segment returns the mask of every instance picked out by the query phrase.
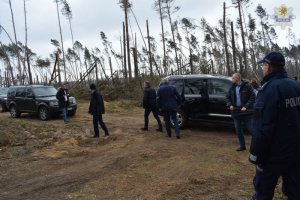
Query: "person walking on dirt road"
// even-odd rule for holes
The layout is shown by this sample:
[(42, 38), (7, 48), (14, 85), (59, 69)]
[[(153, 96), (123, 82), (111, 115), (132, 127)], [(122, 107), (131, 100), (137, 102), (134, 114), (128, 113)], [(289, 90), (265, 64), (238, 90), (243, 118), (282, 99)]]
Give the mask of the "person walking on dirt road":
[(171, 117), (174, 124), (174, 126), (177, 140), (178, 139), (180, 139), (180, 131), (177, 119), (177, 109), (178, 107), (181, 103), (181, 98), (177, 90), (174, 86), (170, 85), (167, 79), (163, 79), (157, 91), (157, 103), (160, 110), (161, 108), (163, 115), (167, 132), (166, 138), (167, 137), (171, 137), (171, 123), (170, 119)]
[(106, 113), (105, 112), (104, 102), (102, 97), (101, 93), (96, 90), (96, 86), (95, 84), (91, 84), (90, 87), (91, 93), (91, 97), (89, 109), (89, 113), (93, 116), (94, 138), (99, 137), (99, 133), (98, 122), (104, 131), (105, 136), (109, 136), (109, 133), (107, 128), (104, 122), (103, 121), (102, 114)]
[(256, 165), (256, 173), (253, 181), (255, 192), (252, 200), (272, 200), (274, 195), (274, 191), (280, 176), (282, 177), (282, 192), (291, 200), (300, 200), (300, 83), (288, 77), (285, 68), (285, 58), (280, 52), (271, 52), (265, 56), (265, 58), (257, 63), (263, 64), (262, 69), (264, 77), (254, 105), (254, 130), (251, 143), (249, 161)]
[(158, 125), (158, 129), (155, 130), (161, 132), (162, 132), (162, 124), (160, 119), (158, 115), (158, 110), (156, 100), (156, 93), (155, 89), (151, 88), (150, 82), (149, 81), (145, 81), (144, 83), (144, 87), (143, 106), (144, 110), (145, 108), (144, 115), (144, 127), (140, 130), (146, 131), (148, 130), (149, 116), (149, 115), (152, 111), (154, 117), (157, 121)]

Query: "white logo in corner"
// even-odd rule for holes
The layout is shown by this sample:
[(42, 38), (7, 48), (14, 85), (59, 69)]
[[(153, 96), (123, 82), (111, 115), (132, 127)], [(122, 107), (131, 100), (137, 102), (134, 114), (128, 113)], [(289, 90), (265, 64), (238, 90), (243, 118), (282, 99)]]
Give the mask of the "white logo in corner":
[(280, 29), (285, 29), (285, 27), (289, 26), (293, 26), (292, 21), (292, 20), (296, 18), (296, 16), (292, 14), (293, 8), (289, 8), (284, 4), (283, 4), (279, 7), (275, 7), (274, 10), (274, 15), (271, 15), (271, 18), (275, 20), (274, 24), (275, 26), (279, 26), (282, 28)]

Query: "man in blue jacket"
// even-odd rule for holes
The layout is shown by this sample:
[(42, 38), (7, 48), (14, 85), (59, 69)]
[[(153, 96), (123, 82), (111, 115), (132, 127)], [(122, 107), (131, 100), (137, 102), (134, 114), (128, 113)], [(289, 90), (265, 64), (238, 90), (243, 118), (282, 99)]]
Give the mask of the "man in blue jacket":
[(254, 200), (272, 200), (278, 179), (281, 175), (283, 181), (282, 188), (283, 193), (287, 195), (289, 200), (300, 200), (300, 84), (288, 77), (284, 68), (285, 64), (284, 56), (278, 52), (271, 52), (265, 56), (265, 58), (259, 62), (262, 66), (264, 77), (261, 83), (262, 86), (257, 95), (254, 107), (255, 111), (254, 118), (254, 130), (251, 143), (249, 161), (256, 165), (256, 174), (253, 181), (255, 189)]
[(255, 95), (254, 91), (252, 87), (249, 83), (242, 80), (241, 74), (235, 72), (232, 76), (232, 83), (233, 83), (226, 96), (226, 104), (229, 108), (231, 112), (239, 142), (240, 146), (235, 150), (239, 151), (243, 151), (246, 150), (246, 146), (243, 131), (243, 125), (245, 125), (249, 132), (252, 134), (253, 116), (253, 106), (255, 99)]
[(177, 115), (177, 108), (180, 104), (181, 102), (181, 98), (177, 90), (174, 86), (170, 85), (167, 79), (163, 79), (157, 91), (157, 102), (159, 109), (161, 109), (163, 114), (167, 133), (166, 137), (171, 137), (171, 124), (170, 119), (171, 117), (174, 124), (174, 126), (177, 140), (178, 139), (180, 139), (180, 130), (179, 128), (176, 113)]

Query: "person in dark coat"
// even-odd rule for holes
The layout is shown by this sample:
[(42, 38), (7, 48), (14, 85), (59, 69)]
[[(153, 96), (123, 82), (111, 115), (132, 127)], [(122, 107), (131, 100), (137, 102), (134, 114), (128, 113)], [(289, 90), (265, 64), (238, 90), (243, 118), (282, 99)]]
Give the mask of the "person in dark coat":
[(161, 109), (163, 114), (167, 133), (166, 137), (171, 137), (171, 123), (170, 119), (171, 117), (174, 124), (174, 126), (177, 140), (178, 139), (180, 139), (180, 131), (177, 119), (177, 109), (178, 107), (181, 103), (181, 98), (177, 90), (174, 86), (170, 85), (167, 79), (163, 79), (157, 91), (157, 102), (159, 109)]
[(232, 75), (232, 83), (233, 83), (226, 96), (226, 104), (229, 108), (231, 112), (233, 119), (240, 146), (240, 147), (235, 150), (239, 151), (243, 151), (246, 150), (245, 139), (244, 140), (243, 127), (243, 123), (251, 134), (252, 133), (253, 111), (253, 106), (255, 99), (255, 94), (253, 89), (251, 85), (247, 82), (243, 81), (240, 74), (236, 73)]
[(91, 98), (89, 108), (89, 112), (93, 117), (94, 136), (92, 137), (99, 137), (99, 133), (98, 122), (104, 131), (104, 136), (109, 136), (109, 133), (107, 128), (104, 122), (103, 121), (102, 114), (105, 114), (105, 110), (104, 103), (101, 93), (96, 90), (96, 88), (95, 84), (91, 84), (90, 86), (91, 92)]
[(69, 99), (69, 94), (67, 89), (66, 89), (64, 84), (61, 84), (59, 89), (58, 90), (56, 94), (56, 98), (57, 98), (59, 103), (59, 107), (62, 111), (64, 123), (66, 124), (68, 123), (68, 119), (67, 117), (68, 113)]
[(144, 115), (144, 127), (140, 130), (146, 131), (148, 130), (149, 116), (149, 115), (152, 111), (154, 117), (157, 121), (158, 125), (158, 129), (155, 130), (161, 132), (162, 132), (162, 124), (160, 119), (158, 115), (158, 110), (156, 100), (156, 93), (155, 89), (151, 88), (150, 82), (146, 81), (144, 83), (144, 89), (143, 106), (144, 110), (145, 108)]
[(300, 84), (296, 81), (288, 78), (287, 73), (284, 68), (285, 64), (285, 57), (279, 52), (271, 52), (265, 56), (265, 58), (257, 63), (263, 64), (262, 69), (264, 76), (261, 84), (261, 88), (258, 92), (254, 106), (254, 122), (252, 139), (250, 149), (249, 161), (256, 165), (256, 173), (253, 181), (255, 192), (252, 200), (272, 200), (274, 195), (274, 190), (281, 175), (283, 181), (282, 188), (283, 193), (287, 195), (288, 199), (295, 200), (300, 200)]

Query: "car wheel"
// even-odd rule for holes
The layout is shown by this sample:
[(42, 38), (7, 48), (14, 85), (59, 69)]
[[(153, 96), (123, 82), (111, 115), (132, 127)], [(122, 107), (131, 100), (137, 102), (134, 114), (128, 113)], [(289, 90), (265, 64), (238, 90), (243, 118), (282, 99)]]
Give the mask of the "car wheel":
[[(179, 128), (182, 129), (186, 128), (188, 123), (186, 115), (184, 112), (185, 111), (179, 110), (178, 110), (176, 115), (178, 123)], [(171, 124), (173, 128), (174, 126), (174, 124), (172, 120), (171, 119)]]
[(20, 112), (18, 112), (16, 107), (17, 106), (14, 105), (10, 106), (10, 113), (12, 118), (16, 118), (20, 117)]
[(39, 108), (39, 115), (40, 119), (44, 121), (48, 119), (49, 119), (49, 113), (48, 109), (44, 106), (43, 106)]

